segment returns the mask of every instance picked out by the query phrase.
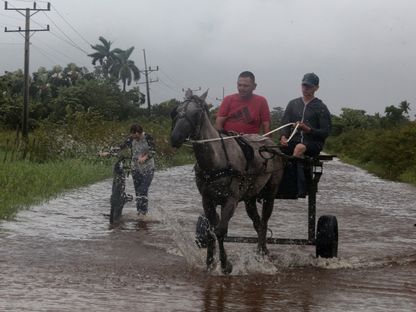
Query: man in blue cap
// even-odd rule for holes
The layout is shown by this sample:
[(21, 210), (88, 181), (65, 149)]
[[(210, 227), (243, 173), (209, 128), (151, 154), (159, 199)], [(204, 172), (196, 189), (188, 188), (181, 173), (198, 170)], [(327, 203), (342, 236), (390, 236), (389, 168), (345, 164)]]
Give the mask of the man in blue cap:
[[(319, 77), (313, 73), (306, 73), (302, 80), (302, 97), (291, 100), (286, 107), (282, 121), (283, 124), (290, 123), (295, 123), (292, 127), (283, 129), (280, 142), (286, 153), (291, 154), (296, 157), (303, 157), (303, 155), (312, 156), (317, 156), (323, 148), (325, 140), (328, 136), (331, 128), (331, 116), (327, 107), (319, 98), (315, 97), (315, 93), (319, 88)], [(297, 124), (297, 131), (288, 143), (288, 139)]]

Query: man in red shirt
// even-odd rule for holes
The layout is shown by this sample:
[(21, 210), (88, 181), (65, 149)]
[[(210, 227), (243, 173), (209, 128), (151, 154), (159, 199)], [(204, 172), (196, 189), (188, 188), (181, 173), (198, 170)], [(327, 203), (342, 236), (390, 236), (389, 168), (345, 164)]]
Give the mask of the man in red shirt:
[(216, 128), (219, 130), (232, 131), (245, 134), (254, 133), (256, 134), (260, 132), (261, 127), (264, 134), (270, 132), (270, 112), (267, 100), (263, 97), (252, 93), (256, 87), (255, 78), (254, 73), (247, 71), (243, 71), (238, 77), (237, 85), (238, 93), (226, 96), (221, 104), (217, 113), (216, 124)]

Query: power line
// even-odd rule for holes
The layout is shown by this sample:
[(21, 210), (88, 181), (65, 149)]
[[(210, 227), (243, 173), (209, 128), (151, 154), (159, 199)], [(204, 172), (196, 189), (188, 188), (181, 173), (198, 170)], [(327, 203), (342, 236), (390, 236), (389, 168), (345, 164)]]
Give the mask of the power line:
[(20, 23), (21, 19), (13, 16), (9, 16), (4, 14), (0, 14), (0, 16), (2, 16), (10, 19), (17, 20), (18, 20)]
[(68, 60), (72, 60), (74, 58), (71, 56), (69, 56), (56, 49), (45, 42), (41, 40), (38, 39), (39, 42), (43, 45), (47, 47), (55, 52), (68, 59)]
[(38, 22), (33, 18), (32, 20), (34, 24), (35, 24), (42, 27), (43, 25), (42, 24)]
[(57, 59), (53, 59), (55, 58), (48, 53), (48, 52), (36, 45), (32, 43), (31, 42), (31, 46), (35, 48), (37, 51), (38, 52), (48, 59), (52, 63), (59, 64), (60, 62), (58, 61), (57, 63)]
[(80, 48), (78, 47), (80, 46), (75, 45), (70, 41), (66, 40), (66, 39), (61, 37), (56, 33), (53, 31), (51, 31), (50, 34), (51, 34), (60, 40), (66, 43), (72, 47), (82, 52), (87, 55), (89, 54), (84, 50)]
[(170, 81), (177, 85), (181, 88), (185, 88), (185, 86), (183, 84), (179, 83), (172, 78), (167, 73), (161, 69), (161, 73), (165, 75)]
[(4, 42), (0, 42), (1, 45), (23, 45), (23, 43), (18, 43)]
[(159, 83), (160, 82), (165, 86), (171, 90), (177, 92), (179, 92), (179, 90), (171, 86), (165, 82), (161, 79), (159, 79)]
[(80, 34), (66, 19), (60, 14), (55, 5), (53, 5), (53, 8), (56, 12), (64, 21), (76, 34), (78, 34), (79, 37), (89, 46), (91, 46), (91, 43)]
[(46, 16), (53, 24), (72, 44), (72, 46), (78, 49), (84, 53), (87, 54), (89, 53), (87, 52), (78, 45), (55, 23), (50, 17), (45, 14)]

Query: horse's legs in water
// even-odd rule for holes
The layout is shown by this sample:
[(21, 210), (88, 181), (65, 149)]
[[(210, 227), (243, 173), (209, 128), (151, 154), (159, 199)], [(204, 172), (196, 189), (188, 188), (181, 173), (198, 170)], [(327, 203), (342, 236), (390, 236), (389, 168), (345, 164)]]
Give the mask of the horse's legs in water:
[(253, 221), (253, 225), (257, 233), (258, 237), (258, 247), (257, 249), (260, 254), (266, 254), (268, 253), (266, 245), (267, 225), (268, 219), (270, 218), (273, 205), (271, 205), (264, 200), (263, 203), (262, 217), (259, 216), (257, 209), (256, 202), (256, 198), (251, 198), (245, 201), (246, 210), (248, 215), (251, 219)]
[(274, 177), (272, 174), (272, 178), (268, 182), (265, 187), (264, 192), (264, 196), (263, 200), (262, 211), (261, 226), (258, 233), (258, 251), (263, 254), (268, 255), (268, 250), (266, 244), (266, 239), (268, 227), (268, 221), (271, 216), (273, 209), (274, 205), (274, 201), (277, 190), (278, 184), (274, 183)]
[(215, 230), (215, 233), (218, 241), (219, 247), (219, 253), (221, 265), (222, 270), (224, 274), (228, 274), (232, 272), (232, 267), (231, 263), (227, 259), (226, 252), (224, 246), (224, 238), (227, 233), (229, 221), (233, 215), (239, 200), (229, 197), (226, 202), (221, 208), (221, 217), (220, 221)]
[(210, 226), (209, 239), (207, 245), (207, 256), (206, 260), (207, 268), (211, 270), (214, 262), (215, 244), (215, 236), (212, 234), (219, 221), (219, 218), (217, 213), (216, 212), (216, 205), (207, 199), (208, 198), (203, 197), (202, 200), (205, 215), (209, 221)]
[(247, 200), (245, 200), (245, 205), (246, 211), (253, 223), (253, 225), (257, 233), (259, 232), (261, 226), (261, 222), (260, 217), (257, 210), (256, 202), (256, 198), (254, 197)]

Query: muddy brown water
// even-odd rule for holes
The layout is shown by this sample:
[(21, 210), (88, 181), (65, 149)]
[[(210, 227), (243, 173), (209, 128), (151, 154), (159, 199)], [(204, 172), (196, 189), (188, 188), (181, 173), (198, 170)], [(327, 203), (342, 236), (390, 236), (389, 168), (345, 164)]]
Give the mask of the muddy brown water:
[[(327, 214), (337, 215), (339, 226), (339, 257), (331, 260), (316, 259), (314, 246), (269, 245), (270, 257), (263, 260), (256, 255), (254, 245), (226, 243), (228, 254), (234, 268), (231, 276), (223, 276), (218, 268), (209, 273), (205, 272), (205, 250), (198, 249), (194, 243), (194, 231), (196, 220), (201, 211), (201, 201), (194, 184), (192, 166), (185, 166), (157, 172), (150, 193), (151, 212), (147, 217), (136, 217), (133, 202), (127, 203), (120, 226), (112, 229), (108, 224), (110, 180), (99, 183), (64, 194), (48, 202), (19, 213), (14, 220), (0, 222), (0, 311), (381, 311), (416, 311), (416, 188), (405, 184), (384, 181), (350, 165), (335, 160), (325, 163), (317, 197), (318, 215)], [(294, 200), (278, 200), (270, 224), (274, 237), (307, 238), (307, 204), (305, 199)], [(230, 223), (229, 235), (254, 235), (254, 231), (243, 207), (240, 205)], [(129, 179), (127, 187), (132, 194), (132, 183)]]

